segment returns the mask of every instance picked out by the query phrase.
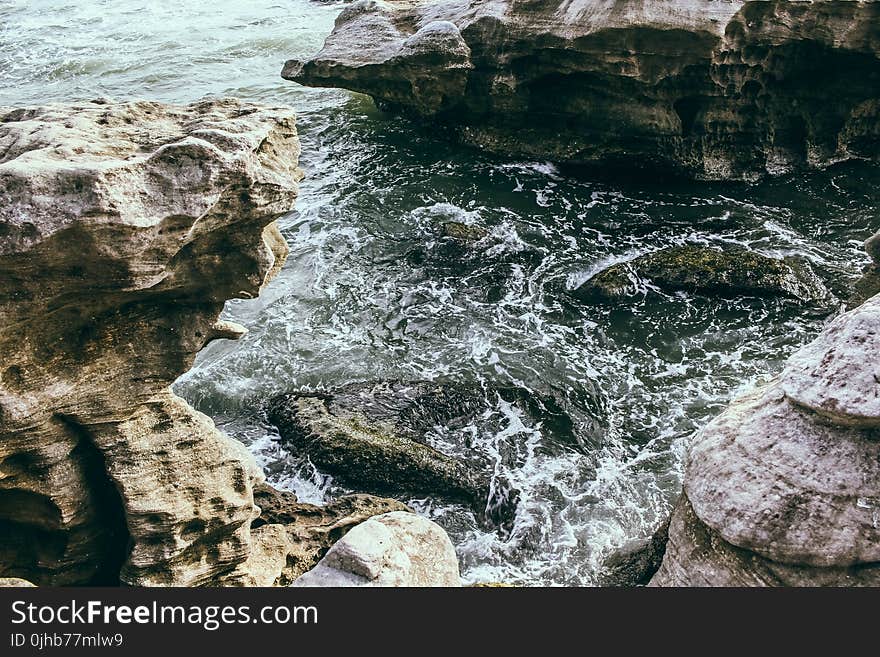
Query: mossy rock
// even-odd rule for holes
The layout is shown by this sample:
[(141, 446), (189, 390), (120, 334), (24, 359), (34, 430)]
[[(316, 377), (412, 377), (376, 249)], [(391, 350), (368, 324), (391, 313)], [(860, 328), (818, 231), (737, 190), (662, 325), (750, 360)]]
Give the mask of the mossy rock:
[(427, 496), (469, 505), (484, 518), (495, 524), (509, 523), (515, 510), (517, 494), (500, 482), (492, 486), (490, 470), (443, 453), (424, 442), (424, 434), (437, 424), (449, 427), (463, 426), (484, 409), (482, 398), (466, 387), (445, 386), (427, 382), (390, 382), (354, 384), (326, 393), (295, 393), (281, 395), (270, 401), (268, 419), (276, 426), (283, 441), (345, 485), (374, 494)]
[(489, 231), (481, 226), (473, 225), (455, 221), (448, 221), (440, 224), (438, 228), (438, 232), (440, 236), (452, 239), (464, 243), (470, 243), (477, 242), (488, 236)]
[(847, 301), (847, 308), (854, 308), (860, 305), (872, 297), (880, 293), (880, 267), (873, 266), (866, 269), (862, 277), (853, 285), (852, 292)]
[(880, 269), (880, 231), (866, 241), (864, 245), (866, 251), (872, 259), (875, 267)]
[(847, 308), (855, 308), (874, 296), (880, 293), (880, 231), (864, 242), (864, 248), (873, 261), (864, 271), (862, 277), (853, 284), (847, 303)]
[(615, 264), (592, 277), (574, 291), (575, 296), (584, 300), (613, 301), (637, 294), (646, 282), (659, 288), (672, 291), (681, 290), (710, 295), (727, 296), (731, 295), (788, 297), (807, 303), (815, 303), (829, 300), (833, 296), (807, 262), (793, 258), (778, 259), (737, 248), (721, 250), (700, 246), (683, 246), (665, 249), (641, 256), (629, 262)]

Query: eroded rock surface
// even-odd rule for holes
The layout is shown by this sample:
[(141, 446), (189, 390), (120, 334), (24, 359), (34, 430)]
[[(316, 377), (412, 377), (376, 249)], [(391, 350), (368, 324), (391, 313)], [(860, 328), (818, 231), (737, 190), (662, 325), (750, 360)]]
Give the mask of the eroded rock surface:
[(291, 209), (297, 192), (299, 147), (292, 110), (227, 100), (213, 100), (182, 107), (146, 102), (97, 101), (71, 105), (0, 110), (0, 575), (24, 577), (38, 584), (196, 585), (218, 583), (251, 557), (255, 547), (250, 525), (257, 513), (251, 488), (262, 476), (241, 444), (219, 433), (212, 421), (172, 394), (168, 386), (191, 365), (197, 352), (212, 339), (240, 337), (244, 328), (217, 320), (227, 298), (255, 296), (283, 261), (288, 250), (273, 221)]
[(875, 563), (848, 567), (816, 567), (797, 564), (790, 564), (773, 561), (751, 551), (728, 543), (697, 517), (685, 495), (680, 501), (673, 513), (669, 533), (669, 540), (660, 570), (651, 581), (650, 586), (754, 587), (759, 586), (880, 586), (880, 570)]
[(773, 258), (743, 249), (720, 249), (691, 245), (664, 249), (613, 265), (590, 278), (574, 291), (575, 296), (587, 300), (615, 301), (638, 293), (646, 288), (645, 283), (667, 290), (678, 290), (721, 295), (782, 296), (805, 302), (818, 302), (828, 300), (832, 295), (806, 261)]
[(287, 61), (281, 76), (305, 85), (342, 87), (371, 95), (379, 105), (452, 126), (462, 140), (498, 153), (582, 164), (656, 169), (707, 179), (750, 179), (857, 158), (877, 158), (880, 153), (880, 2), (697, 0), (670, 2), (630, 0), (590, 0), (531, 2), (516, 0), (475, 0), (439, 3), (422, 0), (360, 0), (344, 8), (322, 50), (308, 61)]
[(454, 548), (449, 538), (439, 525), (412, 513), (393, 512), (371, 518), (350, 531), (330, 549), (317, 566), (297, 579), (292, 586), (301, 587), (352, 587), (356, 586), (451, 587), (461, 586), (458, 561)]
[(673, 516), (666, 555), (653, 585), (877, 585), (880, 580), (880, 407), (877, 403), (880, 387), (876, 356), (880, 350), (880, 296), (875, 296), (863, 305), (834, 319), (815, 341), (793, 355), (780, 377), (736, 401), (697, 436), (686, 461), (685, 494)]

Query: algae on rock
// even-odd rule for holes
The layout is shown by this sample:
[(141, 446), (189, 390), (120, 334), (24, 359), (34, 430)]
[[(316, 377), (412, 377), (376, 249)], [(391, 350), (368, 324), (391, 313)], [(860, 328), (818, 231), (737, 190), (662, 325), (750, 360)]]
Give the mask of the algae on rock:
[(725, 295), (782, 296), (809, 303), (828, 301), (832, 295), (808, 263), (790, 258), (783, 259), (773, 258), (739, 248), (718, 249), (692, 245), (664, 249), (613, 265), (598, 273), (574, 290), (574, 295), (587, 300), (615, 301), (635, 294), (644, 287), (643, 281), (662, 289)]
[(463, 459), (450, 456), (426, 444), (423, 436), (436, 424), (452, 427), (465, 424), (477, 413), (483, 411), (483, 398), (467, 388), (427, 382), (392, 382), (353, 384), (325, 393), (296, 393), (280, 395), (271, 401), (268, 412), (269, 419), (278, 429), (282, 439), (341, 482), (356, 488), (379, 494), (403, 494), (426, 495), (467, 504), (493, 521), (505, 522), (515, 506), (515, 494), (500, 482), (492, 482), (491, 473)]

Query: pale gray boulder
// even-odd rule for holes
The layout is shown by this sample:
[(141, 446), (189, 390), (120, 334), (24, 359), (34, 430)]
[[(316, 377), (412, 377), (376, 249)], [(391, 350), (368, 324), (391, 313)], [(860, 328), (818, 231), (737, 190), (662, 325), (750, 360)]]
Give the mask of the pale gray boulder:
[(352, 529), (330, 549), (317, 566), (297, 579), (292, 586), (299, 587), (347, 587), (364, 586), (395, 587), (456, 587), (461, 586), (458, 561), (453, 545), (443, 529), (428, 519), (409, 512), (392, 512), (373, 517)]
[(688, 451), (684, 485), (685, 494), (673, 514), (666, 554), (652, 585), (737, 585), (877, 585), (880, 581), (880, 442), (877, 419), (880, 384), (877, 369), (880, 326), (880, 296), (873, 297), (863, 305), (834, 319), (814, 341), (795, 353), (779, 377), (735, 401), (699, 433)]
[(736, 401), (703, 431), (689, 452), (685, 490), (697, 516), (728, 542), (780, 562), (824, 566), (847, 566), (880, 560), (880, 445), (866, 430), (829, 424), (792, 405), (775, 385)]
[(781, 380), (781, 388), (790, 401), (804, 408), (827, 417), (836, 424), (866, 427), (880, 427), (880, 335), (880, 297), (873, 297), (855, 311), (837, 318), (826, 328), (821, 337), (801, 350), (790, 359)]

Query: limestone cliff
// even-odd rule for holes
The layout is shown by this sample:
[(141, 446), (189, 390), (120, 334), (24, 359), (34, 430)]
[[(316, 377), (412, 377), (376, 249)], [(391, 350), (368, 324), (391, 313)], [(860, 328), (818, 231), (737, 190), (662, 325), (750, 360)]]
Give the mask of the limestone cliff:
[(877, 158), (880, 153), (880, 2), (821, 0), (813, 2), (787, 1), (695, 0), (668, 2), (633, 0), (455, 0), (441, 3), (422, 0), (359, 0), (343, 10), (321, 51), (308, 61), (288, 61), (281, 76), (310, 86), (338, 86), (371, 95), (379, 105), (449, 125), (465, 141), (498, 153), (582, 164), (650, 168), (707, 179), (750, 179), (857, 158)]
[(218, 432), (212, 421), (172, 394), (168, 386), (191, 365), (196, 353), (212, 339), (240, 337), (243, 328), (217, 320), (227, 298), (254, 296), (281, 264), (288, 250), (273, 220), (291, 209), (297, 192), (299, 147), (292, 110), (219, 99), (182, 107), (143, 102), (94, 101), (75, 105), (0, 110), (0, 575), (24, 577), (38, 584), (112, 583), (197, 585), (219, 582), (252, 555), (253, 485), (261, 476), (242, 446)]

